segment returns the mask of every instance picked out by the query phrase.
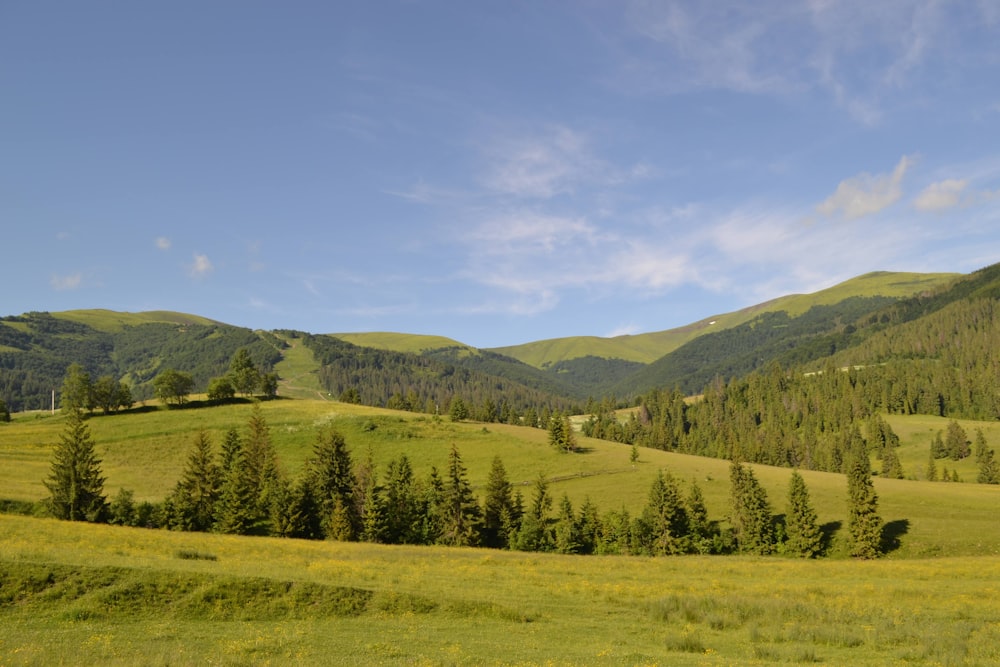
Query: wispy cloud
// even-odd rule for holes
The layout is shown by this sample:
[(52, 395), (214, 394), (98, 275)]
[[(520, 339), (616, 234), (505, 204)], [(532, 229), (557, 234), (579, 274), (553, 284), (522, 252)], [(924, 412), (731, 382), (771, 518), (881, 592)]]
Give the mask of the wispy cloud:
[[(675, 93), (706, 89), (718, 89), (757, 94), (793, 94), (818, 88), (827, 90), (840, 107), (863, 125), (879, 123), (887, 99), (919, 85), (927, 63), (983, 57), (967, 51), (967, 46), (949, 40), (949, 31), (959, 19), (937, 0), (903, 0), (874, 7), (866, 0), (814, 0), (798, 3), (770, 0), (748, 3), (737, 0), (662, 3), (654, 0), (632, 0), (626, 14), (628, 27), (655, 47), (640, 58), (623, 58), (620, 77), (643, 90)], [(985, 0), (971, 12), (987, 19), (998, 12)]]
[(926, 187), (914, 200), (914, 207), (919, 210), (924, 211), (937, 212), (952, 208), (959, 205), (962, 195), (968, 184), (967, 180), (951, 179), (933, 183)]
[(194, 253), (193, 262), (187, 266), (190, 277), (196, 278), (202, 278), (210, 274), (215, 268), (207, 256), (204, 254)]
[(826, 216), (832, 216), (838, 213), (845, 219), (851, 220), (878, 213), (898, 201), (902, 195), (901, 184), (907, 170), (914, 162), (914, 157), (903, 156), (891, 174), (872, 175), (865, 172), (841, 182), (834, 193), (816, 207), (817, 212)]
[(580, 185), (608, 178), (607, 167), (594, 157), (583, 134), (567, 127), (556, 125), (529, 136), (513, 136), (494, 140), (485, 153), (487, 165), (482, 182), (487, 189), (499, 193), (523, 198), (548, 199), (561, 194), (571, 193)]
[(172, 243), (170, 239), (164, 236), (160, 236), (155, 239), (155, 244), (158, 249), (162, 251), (168, 251), (172, 247)]
[(50, 282), (52, 288), (59, 291), (74, 290), (79, 288), (82, 283), (82, 274), (78, 272), (73, 274), (63, 275), (52, 275)]

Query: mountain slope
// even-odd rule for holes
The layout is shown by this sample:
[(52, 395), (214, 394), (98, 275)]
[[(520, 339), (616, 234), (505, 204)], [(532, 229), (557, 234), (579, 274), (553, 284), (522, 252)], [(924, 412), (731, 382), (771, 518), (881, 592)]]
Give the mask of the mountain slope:
[(792, 318), (802, 315), (814, 307), (833, 305), (851, 297), (879, 297), (901, 298), (938, 288), (959, 277), (961, 274), (935, 273), (873, 272), (849, 280), (816, 293), (789, 295), (733, 312), (711, 316), (685, 326), (664, 331), (608, 338), (592, 337), (572, 337), (551, 339), (491, 349), (536, 367), (545, 368), (555, 363), (590, 356), (644, 363), (651, 363), (702, 335), (740, 326), (765, 313), (785, 312)]

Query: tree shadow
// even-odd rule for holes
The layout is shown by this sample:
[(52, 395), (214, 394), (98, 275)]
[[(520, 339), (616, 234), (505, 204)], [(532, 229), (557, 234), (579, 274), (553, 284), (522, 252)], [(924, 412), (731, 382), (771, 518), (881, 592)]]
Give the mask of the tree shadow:
[(909, 529), (910, 523), (908, 519), (901, 519), (886, 523), (883, 527), (881, 535), (880, 545), (883, 553), (889, 553), (900, 548), (901, 544), (901, 537), (907, 534)]
[(843, 524), (841, 521), (832, 521), (824, 524), (820, 527), (821, 535), (821, 554), (828, 554), (832, 548), (834, 537), (837, 532), (842, 528)]

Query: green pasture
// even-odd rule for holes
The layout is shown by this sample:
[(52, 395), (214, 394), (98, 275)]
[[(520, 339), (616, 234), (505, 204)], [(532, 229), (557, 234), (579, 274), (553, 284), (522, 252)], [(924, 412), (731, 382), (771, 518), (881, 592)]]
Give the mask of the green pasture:
[(778, 558), (561, 556), (476, 549), (389, 546), (179, 533), (2, 515), (0, 531), (0, 664), (203, 665), (283, 664), (478, 665), (732, 665), (737, 664), (982, 665), (1000, 662), (1000, 558), (994, 556), (861, 562), (846, 560), (803, 561)]
[[(419, 478), (426, 478), (432, 466), (444, 470), (451, 445), (458, 447), (473, 487), (482, 494), (494, 456), (502, 458), (509, 478), (529, 503), (539, 474), (546, 476), (554, 499), (567, 494), (577, 509), (587, 498), (603, 512), (624, 508), (635, 514), (645, 505), (651, 483), (660, 469), (670, 471), (685, 487), (696, 481), (704, 495), (711, 519), (724, 523), (729, 505), (728, 461), (640, 448), (639, 462), (631, 464), (629, 446), (577, 436), (581, 451), (567, 455), (550, 448), (545, 430), (497, 424), (453, 423), (446, 418), (366, 407), (326, 400), (283, 400), (260, 403), (285, 474), (297, 478), (322, 428), (333, 427), (343, 433), (356, 462), (371, 454), (380, 471), (405, 452)], [(932, 434), (948, 424), (944, 419), (892, 416), (888, 419), (903, 441), (899, 450), (905, 473), (914, 479), (898, 480), (875, 478), (881, 513), (893, 541), (889, 557), (1000, 555), (999, 487), (975, 484), (975, 463), (970, 459), (957, 463), (942, 459), (938, 464), (957, 469), (965, 483), (925, 482), (922, 475)], [(88, 419), (107, 480), (104, 488), (110, 498), (122, 487), (133, 491), (137, 500), (162, 501), (179, 479), (195, 434), (205, 430), (218, 449), (228, 428), (244, 430), (252, 409), (249, 402), (223, 406), (169, 410), (151, 406), (129, 413)], [(0, 499), (35, 502), (47, 496), (43, 482), (49, 472), (52, 449), (64, 428), (64, 416), (36, 413), (16, 416), (11, 424), (0, 424)], [(847, 514), (846, 481), (842, 474), (802, 471), (819, 518), (831, 537), (829, 555), (842, 556)], [(784, 512), (790, 471), (781, 467), (753, 466), (777, 515)], [(982, 426), (992, 447), (1000, 446), (1000, 423), (960, 422), (971, 437)]]

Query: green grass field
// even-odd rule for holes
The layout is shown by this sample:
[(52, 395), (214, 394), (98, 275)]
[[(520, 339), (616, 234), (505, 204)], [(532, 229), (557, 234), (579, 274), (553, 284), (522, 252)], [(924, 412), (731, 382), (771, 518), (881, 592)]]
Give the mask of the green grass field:
[(711, 557), (652, 558), (544, 555), (489, 550), (386, 546), (181, 533), (67, 523), (55, 520), (0, 516), (0, 662), (4, 664), (150, 664), (617, 665), (850, 664), (986, 665), (1000, 661), (1000, 557), (855, 562), (847, 560), (800, 561), (775, 558)]
[[(900, 459), (917, 480), (875, 480), (882, 515), (898, 544), (882, 561), (862, 562), (844, 558), (842, 523), (846, 522), (846, 482), (842, 475), (803, 471), (820, 521), (834, 533), (829, 557), (814, 562), (781, 558), (569, 556), (474, 549), (388, 546), (183, 533), (73, 523), (0, 514), (0, 664), (469, 664), (726, 665), (739, 664), (980, 665), (1000, 662), (1000, 487), (920, 480), (931, 438), (947, 419), (889, 417), (901, 440)], [(697, 479), (713, 519), (724, 520), (728, 502), (728, 462), (643, 449), (634, 467), (625, 446), (580, 437), (583, 452), (563, 455), (549, 448), (545, 431), (492, 424), (462, 423), (323, 400), (283, 400), (261, 403), (285, 472), (297, 476), (320, 427), (331, 423), (343, 432), (357, 460), (369, 450), (380, 466), (405, 451), (422, 477), (432, 465), (443, 466), (452, 443), (458, 446), (473, 484), (481, 491), (494, 455), (499, 455), (527, 498), (540, 470), (550, 478), (553, 495), (567, 493), (577, 506), (588, 496), (602, 511), (624, 507), (639, 512), (657, 470), (665, 467), (686, 484)], [(156, 409), (89, 420), (112, 495), (122, 486), (135, 490), (138, 499), (161, 500), (178, 478), (194, 435), (204, 428), (218, 445), (226, 428), (246, 426), (250, 404), (183, 410)], [(41, 500), (51, 451), (65, 423), (61, 415), (34, 414), (0, 426), (0, 499)], [(783, 512), (790, 470), (754, 466), (777, 514)], [(1000, 439), (1000, 424), (961, 422), (970, 436), (981, 426), (992, 446)]]

